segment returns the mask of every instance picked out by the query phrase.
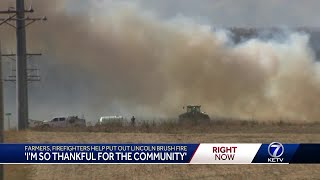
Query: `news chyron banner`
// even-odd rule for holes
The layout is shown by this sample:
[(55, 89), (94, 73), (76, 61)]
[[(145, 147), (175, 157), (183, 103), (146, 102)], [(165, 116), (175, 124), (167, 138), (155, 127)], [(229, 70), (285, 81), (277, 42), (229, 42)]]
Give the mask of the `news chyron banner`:
[(320, 144), (283, 144), (278, 142), (274, 142), (269, 144), (209, 144), (205, 143), (197, 144), (0, 144), (0, 164), (267, 164), (271, 163), (276, 164), (280, 164), (307, 163), (316, 164), (320, 163)]

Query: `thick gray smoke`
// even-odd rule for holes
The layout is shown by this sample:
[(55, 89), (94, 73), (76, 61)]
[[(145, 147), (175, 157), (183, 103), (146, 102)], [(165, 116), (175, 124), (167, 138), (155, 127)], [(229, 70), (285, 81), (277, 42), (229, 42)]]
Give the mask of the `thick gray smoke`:
[[(170, 19), (157, 17), (154, 13), (145, 10), (132, 3), (115, 3), (111, 1), (100, 1), (88, 3), (85, 11), (76, 10), (67, 6), (68, 1), (61, 1), (47, 2), (39, 1), (34, 5), (37, 9), (41, 8), (40, 14), (46, 14), (50, 19), (48, 23), (35, 25), (29, 33), (29, 46), (31, 50), (43, 49), (47, 55), (45, 61), (54, 61), (46, 65), (62, 69), (51, 70), (48, 66), (45, 75), (50, 83), (44, 82), (47, 86), (36, 90), (41, 92), (33, 102), (33, 111), (50, 114), (55, 111), (88, 113), (96, 117), (115, 112), (127, 115), (138, 114), (142, 117), (175, 117), (181, 111), (181, 107), (187, 104), (201, 104), (206, 112), (212, 115), (242, 118), (254, 118), (260, 120), (278, 120), (282, 118), (292, 120), (319, 121), (320, 113), (317, 109), (320, 104), (320, 70), (314, 54), (309, 45), (309, 35), (288, 31), (284, 37), (265, 40), (258, 39), (250, 39), (238, 44), (234, 44), (231, 39), (232, 34), (225, 30), (218, 30), (209, 25), (199, 24), (193, 20), (182, 16), (178, 16)], [(2, 30), (0, 36), (10, 48), (13, 43), (6, 30)]]

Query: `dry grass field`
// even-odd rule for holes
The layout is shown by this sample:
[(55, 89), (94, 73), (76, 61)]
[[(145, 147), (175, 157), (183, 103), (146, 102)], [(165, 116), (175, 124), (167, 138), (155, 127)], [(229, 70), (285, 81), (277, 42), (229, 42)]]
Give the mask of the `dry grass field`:
[[(19, 132), (6, 132), (5, 140), (9, 143), (25, 142), (40, 143), (202, 143), (269, 143), (273, 141), (278, 141), (284, 143), (320, 143), (320, 124), (303, 125), (299, 124), (291, 125), (281, 123), (276, 125), (274, 124), (264, 125), (246, 123), (248, 124), (233, 125), (219, 124), (214, 127), (210, 125), (205, 127), (168, 127), (166, 128), (157, 126), (158, 130), (151, 127), (123, 127), (113, 128), (121, 133), (114, 132), (110, 129), (106, 128), (94, 129), (78, 129), (70, 132), (70, 129), (66, 130), (33, 131)], [(91, 179), (179, 179), (319, 179), (320, 175), (320, 165), (27, 165), (5, 165), (5, 175), (6, 179), (42, 179), (46, 180)]]

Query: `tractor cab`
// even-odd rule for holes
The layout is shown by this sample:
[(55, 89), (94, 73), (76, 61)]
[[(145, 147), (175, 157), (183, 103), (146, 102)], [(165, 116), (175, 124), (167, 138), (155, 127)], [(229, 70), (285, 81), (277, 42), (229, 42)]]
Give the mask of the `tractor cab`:
[(194, 113), (198, 112), (201, 113), (201, 106), (187, 106), (187, 113)]

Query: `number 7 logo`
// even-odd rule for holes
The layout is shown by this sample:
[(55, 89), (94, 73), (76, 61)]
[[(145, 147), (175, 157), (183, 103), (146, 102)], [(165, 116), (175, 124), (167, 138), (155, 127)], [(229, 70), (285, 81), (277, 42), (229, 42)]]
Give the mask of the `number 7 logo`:
[(271, 157), (277, 158), (281, 156), (282, 156), (282, 155), (284, 152), (284, 148), (282, 144), (278, 142), (275, 142), (271, 143), (268, 147), (268, 152)]

